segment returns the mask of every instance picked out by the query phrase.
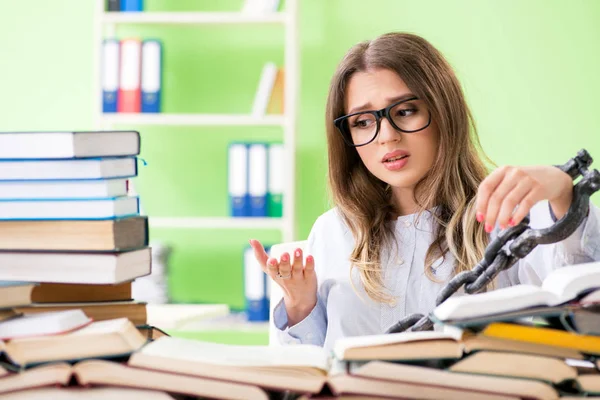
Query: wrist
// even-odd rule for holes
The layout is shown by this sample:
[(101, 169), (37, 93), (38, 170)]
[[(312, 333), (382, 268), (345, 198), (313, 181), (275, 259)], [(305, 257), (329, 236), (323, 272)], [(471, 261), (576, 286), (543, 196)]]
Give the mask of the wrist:
[(570, 207), (572, 202), (573, 188), (572, 180), (569, 176), (565, 174), (567, 177), (565, 185), (565, 189), (561, 193), (561, 195), (556, 198), (549, 201), (551, 207), (554, 214), (557, 219), (561, 219), (566, 213)]
[(305, 319), (312, 311), (316, 305), (316, 297), (313, 302), (306, 302), (302, 303), (294, 302), (291, 299), (284, 297), (284, 303), (286, 308), (286, 312), (288, 317), (288, 326), (293, 326)]

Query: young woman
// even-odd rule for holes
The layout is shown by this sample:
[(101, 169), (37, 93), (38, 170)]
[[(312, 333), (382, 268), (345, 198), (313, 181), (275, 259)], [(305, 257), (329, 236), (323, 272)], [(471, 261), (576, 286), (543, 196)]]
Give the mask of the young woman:
[[(299, 249), (292, 254), (283, 254), (279, 260), (268, 257), (259, 241), (251, 240), (256, 256), (266, 273), (283, 289), (284, 297), (273, 313), (282, 343), (309, 343), (331, 348), (336, 339), (349, 336), (383, 333), (400, 319), (411, 313), (428, 313), (434, 308), (436, 296), (445, 283), (458, 272), (471, 269), (481, 258), (492, 233), (518, 223), (529, 213), (532, 227), (546, 227), (565, 214), (571, 203), (573, 183), (567, 174), (552, 166), (500, 167), (489, 175), (479, 155), (479, 144), (472, 118), (456, 76), (441, 54), (423, 38), (411, 34), (391, 33), (354, 46), (344, 57), (331, 82), (326, 115), (330, 189), (336, 207), (317, 218), (308, 239), (305, 258)], [(540, 246), (510, 269), (499, 274), (494, 286), (503, 287), (520, 283), (539, 284), (552, 269), (569, 264), (600, 260), (600, 210), (590, 205), (590, 212), (582, 225), (566, 240), (556, 244)]]

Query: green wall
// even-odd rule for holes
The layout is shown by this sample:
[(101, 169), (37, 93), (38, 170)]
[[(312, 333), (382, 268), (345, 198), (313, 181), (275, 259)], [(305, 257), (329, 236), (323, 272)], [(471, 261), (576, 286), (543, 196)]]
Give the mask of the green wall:
[[(600, 123), (595, 109), (600, 88), (600, 2), (593, 0), (424, 0), (416, 1), (394, 0), (301, 0), (301, 94), (297, 152), (297, 238), (305, 239), (315, 218), (329, 207), (325, 188), (326, 160), (323, 122), (327, 85), (336, 65), (347, 49), (355, 43), (395, 29), (422, 34), (446, 55), (460, 76), (478, 125), (484, 149), (497, 164), (551, 164), (564, 162), (583, 146), (600, 161)], [(92, 41), (92, 0), (0, 0), (0, 130), (92, 129)], [(134, 35), (162, 38), (165, 46), (164, 112), (249, 112), (263, 62), (271, 60), (282, 63), (282, 27), (220, 27), (216, 26), (142, 27), (119, 28), (119, 37)], [(280, 128), (247, 128), (141, 127), (144, 166), (137, 183), (146, 213), (152, 216), (227, 216), (226, 173), (226, 143), (235, 140), (281, 140)], [(281, 239), (277, 231), (224, 231), (154, 229), (151, 237), (174, 245), (170, 286), (175, 302), (223, 302), (242, 308), (241, 252), (251, 236), (273, 244)], [(243, 1), (146, 0), (148, 10), (236, 10)], [(600, 194), (593, 199), (600, 205)]]

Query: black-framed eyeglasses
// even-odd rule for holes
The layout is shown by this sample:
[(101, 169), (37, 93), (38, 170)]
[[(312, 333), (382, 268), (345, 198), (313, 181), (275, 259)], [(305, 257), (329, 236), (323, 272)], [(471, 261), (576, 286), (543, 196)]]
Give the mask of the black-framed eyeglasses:
[(380, 130), (381, 123), (381, 119), (385, 117), (390, 123), (394, 129), (406, 133), (412, 133), (420, 131), (428, 127), (431, 122), (431, 115), (426, 105), (416, 97), (402, 100), (380, 110), (374, 111), (363, 111), (343, 116), (333, 120), (334, 124), (341, 133), (345, 142), (350, 146), (357, 147), (363, 146), (372, 142), (377, 136)]

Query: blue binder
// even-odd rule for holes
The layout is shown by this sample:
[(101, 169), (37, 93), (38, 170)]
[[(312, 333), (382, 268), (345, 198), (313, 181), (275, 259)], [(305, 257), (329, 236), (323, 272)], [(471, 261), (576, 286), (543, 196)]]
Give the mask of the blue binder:
[(230, 212), (233, 217), (246, 217), (250, 215), (249, 210), (248, 179), (248, 148), (246, 144), (242, 143), (230, 143), (228, 150), (228, 189), (230, 205)]
[(116, 39), (105, 39), (103, 42), (102, 57), (102, 97), (103, 113), (113, 113), (117, 112), (117, 94), (119, 86), (120, 42)]
[(246, 307), (247, 321), (269, 321), (269, 305), (267, 296), (266, 283), (267, 276), (262, 270), (254, 255), (253, 249), (249, 246), (244, 249), (244, 291)]
[(160, 41), (154, 39), (144, 40), (142, 47), (142, 65), (141, 92), (142, 99), (141, 102), (141, 111), (144, 113), (156, 113), (160, 112), (161, 105), (162, 69), (162, 45)]
[(130, 11), (136, 12), (137, 11), (143, 11), (143, 0), (121, 0), (121, 11), (129, 12)]
[(267, 150), (267, 144), (263, 143), (254, 143), (249, 145), (248, 149), (249, 171), (249, 175), (248, 189), (250, 197), (250, 216), (255, 217), (267, 217), (267, 165), (268, 161)]

